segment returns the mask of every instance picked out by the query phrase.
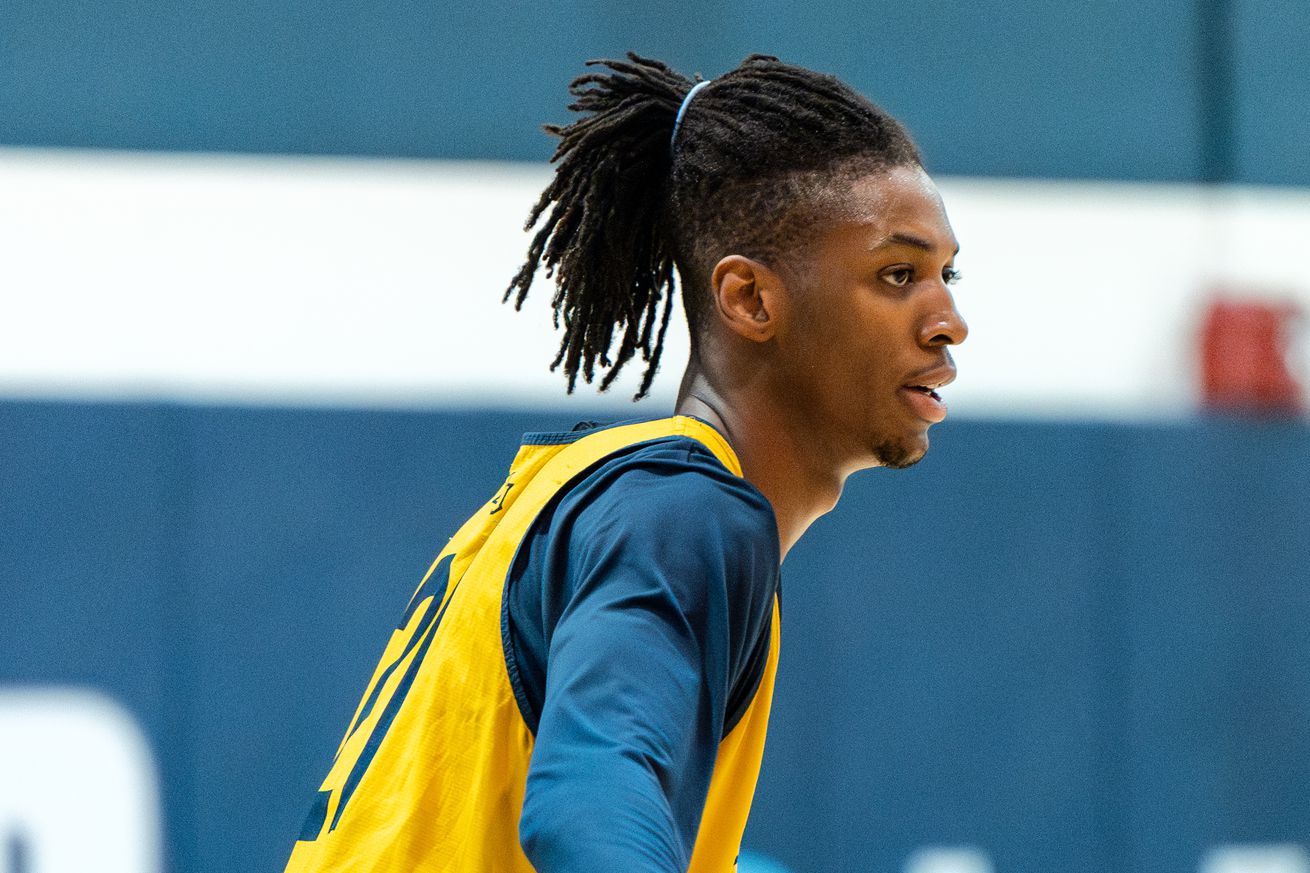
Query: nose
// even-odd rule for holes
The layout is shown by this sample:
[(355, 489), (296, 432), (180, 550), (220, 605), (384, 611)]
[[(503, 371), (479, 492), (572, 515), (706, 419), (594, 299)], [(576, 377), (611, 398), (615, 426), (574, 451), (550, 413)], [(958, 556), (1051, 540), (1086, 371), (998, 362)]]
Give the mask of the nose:
[(919, 337), (920, 344), (928, 349), (961, 344), (968, 337), (968, 327), (956, 308), (953, 296), (943, 288), (944, 298), (925, 318), (920, 328)]

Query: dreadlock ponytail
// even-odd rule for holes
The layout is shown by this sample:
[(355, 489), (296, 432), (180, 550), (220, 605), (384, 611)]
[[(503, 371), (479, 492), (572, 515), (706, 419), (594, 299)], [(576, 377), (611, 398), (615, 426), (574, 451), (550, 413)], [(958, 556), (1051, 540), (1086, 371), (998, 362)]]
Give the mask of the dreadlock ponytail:
[[(561, 140), (553, 156), (556, 172), (529, 215), (525, 231), (545, 220), (533, 239), (525, 262), (503, 296), (521, 309), (539, 266), (555, 279), (554, 321), (565, 332), (551, 370), (563, 367), (571, 394), (579, 376), (591, 384), (598, 366), (607, 370), (598, 387), (606, 391), (624, 365), (639, 352), (647, 367), (634, 400), (646, 396), (658, 366), (674, 297), (674, 252), (662, 225), (671, 158), (670, 141), (678, 108), (694, 84), (662, 63), (629, 53), (629, 61), (590, 61), (587, 65), (607, 67), (610, 72), (593, 72), (574, 79), (569, 90), (576, 100), (568, 109), (588, 115), (565, 126), (547, 125), (546, 130)], [(612, 352), (616, 332), (622, 333), (617, 352)]]

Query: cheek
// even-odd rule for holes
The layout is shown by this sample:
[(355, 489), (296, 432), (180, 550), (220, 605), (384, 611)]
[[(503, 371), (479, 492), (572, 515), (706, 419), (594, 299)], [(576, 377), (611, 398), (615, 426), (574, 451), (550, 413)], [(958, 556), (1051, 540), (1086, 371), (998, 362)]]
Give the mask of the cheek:
[(825, 304), (798, 311), (788, 338), (795, 356), (792, 360), (793, 376), (804, 383), (801, 390), (827, 405), (863, 407), (887, 393), (884, 388), (896, 379), (895, 360), (904, 343), (893, 336), (898, 332), (896, 307), (869, 288), (856, 283), (837, 293), (815, 294), (812, 300), (823, 300)]
[(811, 352), (808, 379), (811, 389), (833, 413), (843, 417), (853, 414), (864, 419), (869, 406), (886, 393), (883, 388), (888, 378), (887, 344), (861, 318), (847, 317), (833, 322), (815, 337)]
[(863, 336), (857, 322), (843, 314), (812, 323), (805, 337), (806, 369), (824, 384), (843, 385), (865, 370), (869, 353), (867, 337)]
[(830, 335), (829, 354), (860, 378), (867, 380), (877, 378), (886, 370), (898, 347), (892, 317), (895, 313), (887, 311), (887, 307), (879, 305), (881, 301), (867, 294), (846, 308), (841, 318), (837, 319)]

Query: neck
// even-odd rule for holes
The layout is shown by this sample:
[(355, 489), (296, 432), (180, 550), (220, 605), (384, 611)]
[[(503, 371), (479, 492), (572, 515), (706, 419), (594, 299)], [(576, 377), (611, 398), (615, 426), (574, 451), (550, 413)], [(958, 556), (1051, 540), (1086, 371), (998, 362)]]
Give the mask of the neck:
[(807, 438), (806, 422), (791, 421), (787, 411), (769, 393), (749, 384), (734, 386), (732, 390), (719, 389), (699, 370), (692, 366), (684, 376), (676, 407), (677, 414), (694, 415), (710, 423), (727, 438), (741, 464), (744, 477), (763, 493), (775, 510), (782, 558), (816, 519), (832, 509), (840, 496), (847, 471), (840, 465), (816, 456), (814, 441)]

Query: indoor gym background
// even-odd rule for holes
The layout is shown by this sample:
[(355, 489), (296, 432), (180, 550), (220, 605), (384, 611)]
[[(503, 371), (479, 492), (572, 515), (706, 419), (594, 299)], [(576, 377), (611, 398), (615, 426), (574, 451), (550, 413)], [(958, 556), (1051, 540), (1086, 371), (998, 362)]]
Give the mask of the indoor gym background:
[(596, 416), (661, 415), (671, 400), (685, 338), (677, 337), (655, 397), (632, 408), (628, 381), (606, 396), (563, 397), (542, 289), (519, 316), (497, 302), (528, 241), (519, 227), (548, 172), (542, 122), (564, 119), (565, 87), (586, 59), (634, 48), (711, 77), (758, 50), (838, 74), (907, 121), (940, 181), (962, 245), (959, 303), (972, 328), (931, 454), (911, 472), (863, 474), (791, 555), (783, 573), (788, 616), (775, 717), (746, 847), (793, 870), (937, 873), (1303, 873), (1310, 868), (1309, 432), (1294, 402), (1260, 415), (1204, 410), (1201, 327), (1218, 295), (1273, 312), (1310, 301), (1301, 253), (1310, 234), (1310, 64), (1302, 45), (1310, 10), (1298, 2), (807, 4), (453, 4), (18, 2), (0, 6), (0, 593), (0, 870), (229, 871), (279, 869), (394, 616), (453, 526), (489, 495), (522, 432)]

